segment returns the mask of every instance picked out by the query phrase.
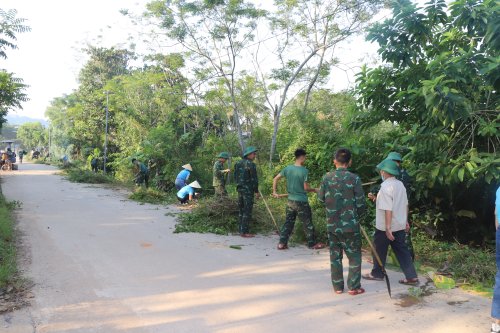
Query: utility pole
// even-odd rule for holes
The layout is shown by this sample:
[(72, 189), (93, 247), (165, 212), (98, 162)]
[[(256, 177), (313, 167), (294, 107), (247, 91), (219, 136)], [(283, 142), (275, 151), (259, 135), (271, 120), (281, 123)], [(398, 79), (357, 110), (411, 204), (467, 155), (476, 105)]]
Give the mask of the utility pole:
[(51, 124), (49, 120), (48, 125), (48, 151), (49, 159), (52, 159), (51, 152)]
[(105, 91), (106, 97), (105, 122), (105, 134), (104, 153), (104, 160), (103, 171), (105, 175), (106, 173), (107, 155), (108, 135), (108, 123), (109, 103), (109, 91), (107, 90)]

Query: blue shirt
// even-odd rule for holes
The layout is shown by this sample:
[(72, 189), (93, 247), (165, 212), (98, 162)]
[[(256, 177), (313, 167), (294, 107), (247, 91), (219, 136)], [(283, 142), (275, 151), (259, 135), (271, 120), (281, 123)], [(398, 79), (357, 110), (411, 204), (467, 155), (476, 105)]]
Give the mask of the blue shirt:
[(195, 189), (188, 185), (187, 185), (182, 188), (182, 189), (177, 192), (177, 196), (180, 198), (183, 198), (187, 196), (185, 195), (194, 195), (195, 191), (193, 190)]
[(181, 179), (187, 181), (189, 177), (190, 173), (190, 171), (185, 169), (183, 170), (177, 175), (176, 179)]
[(498, 215), (500, 220), (500, 187), (499, 187), (496, 192), (496, 197), (495, 206), (497, 214), (497, 217)]

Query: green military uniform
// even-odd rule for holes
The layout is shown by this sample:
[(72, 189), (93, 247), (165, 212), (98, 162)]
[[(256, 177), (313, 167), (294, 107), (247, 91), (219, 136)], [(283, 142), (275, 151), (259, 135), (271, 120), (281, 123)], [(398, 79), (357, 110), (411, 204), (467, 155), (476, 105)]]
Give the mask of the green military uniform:
[(215, 189), (215, 194), (219, 196), (223, 196), (228, 194), (227, 193), (225, 186), (226, 182), (226, 177), (224, 171), (223, 173), (224, 167), (224, 166), (222, 162), (218, 160), (214, 163), (213, 170), (213, 185)]
[(239, 228), (240, 234), (249, 234), (249, 224), (251, 219), (254, 201), (254, 197), (255, 193), (258, 193), (258, 180), (256, 166), (252, 161), (246, 158), (250, 154), (256, 151), (254, 147), (250, 147), (245, 150), (244, 158), (236, 163), (234, 169), (234, 177), (237, 185), (239, 213)]
[(361, 216), (363, 215), (366, 209), (366, 204), (360, 178), (343, 167), (338, 169), (325, 175), (322, 180), (318, 194), (318, 198), (325, 205), (327, 217), (327, 225), (330, 249), (331, 273), (332, 283), (335, 291), (340, 291), (344, 289), (344, 284), (342, 260), (344, 250), (349, 260), (349, 271), (347, 285), (349, 290), (360, 289), (361, 269), (361, 246), (362, 244), (359, 225)]
[(141, 185), (144, 183), (146, 187), (149, 187), (149, 170), (147, 166), (144, 163), (140, 162), (137, 164), (138, 171), (136, 174), (135, 179), (136, 185)]
[(286, 178), (287, 182), (288, 202), (286, 208), (286, 218), (280, 232), (280, 244), (287, 245), (290, 236), (293, 230), (297, 216), (302, 223), (308, 242), (308, 247), (313, 247), (316, 243), (314, 226), (312, 222), (312, 214), (304, 184), (308, 179), (308, 171), (304, 166), (289, 165), (279, 173), (281, 176)]
[[(226, 183), (226, 174), (224, 171), (224, 162), (218, 160), (214, 163), (213, 170), (213, 185), (215, 190), (215, 194), (218, 196), (223, 196), (227, 195), (227, 191), (225, 187)], [(227, 160), (229, 158), (229, 154), (224, 152), (218, 155), (218, 158), (222, 158)]]

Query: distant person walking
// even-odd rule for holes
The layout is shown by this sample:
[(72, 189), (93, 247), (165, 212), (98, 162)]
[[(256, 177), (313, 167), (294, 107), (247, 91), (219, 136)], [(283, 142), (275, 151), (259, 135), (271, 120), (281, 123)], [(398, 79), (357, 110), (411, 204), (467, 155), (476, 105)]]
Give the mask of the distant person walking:
[(495, 284), (492, 305), (491, 315), (494, 321), (492, 324), (491, 333), (500, 333), (500, 225), (500, 187), (496, 190), (495, 211), (495, 217), (496, 239), (496, 258), (497, 272), (495, 278)]
[(254, 197), (259, 197), (258, 180), (256, 166), (254, 162), (257, 150), (255, 147), (249, 146), (245, 151), (243, 155), (243, 159), (237, 162), (235, 166), (234, 175), (237, 186), (238, 196), (239, 218), (239, 230), (241, 237), (247, 238), (255, 236), (250, 233), (249, 229), (254, 202)]
[(362, 241), (360, 231), (360, 220), (366, 210), (366, 204), (360, 178), (348, 170), (352, 163), (350, 150), (340, 149), (335, 153), (334, 164), (337, 170), (327, 173), (322, 179), (318, 194), (318, 198), (325, 206), (327, 218), (327, 226), (330, 251), (331, 277), (335, 293), (340, 294), (344, 291), (344, 280), (342, 259), (344, 251), (349, 260), (349, 270), (347, 282), (348, 291), (349, 295), (357, 295), (366, 292), (361, 286)]
[(180, 172), (178, 174), (175, 181), (175, 186), (177, 190), (179, 190), (186, 186), (190, 175), (193, 170), (191, 165), (190, 164), (186, 164), (182, 166), (183, 170)]
[(284, 168), (273, 180), (273, 196), (279, 199), (280, 195), (277, 192), (277, 185), (280, 179), (285, 178), (287, 186), (288, 198), (286, 209), (286, 215), (285, 222), (282, 227), (280, 233), (280, 238), (278, 246), (278, 250), (284, 250), (288, 248), (288, 241), (294, 227), (297, 216), (301, 222), (308, 241), (308, 247), (312, 249), (322, 249), (326, 245), (322, 243), (317, 243), (315, 231), (312, 219), (312, 213), (307, 196), (307, 192), (317, 192), (316, 188), (311, 188), (308, 182), (308, 171), (304, 166), (307, 154), (305, 150), (301, 149), (297, 149), (294, 154), (295, 156), (295, 163)]
[(230, 169), (225, 169), (224, 166), (225, 162), (229, 159), (229, 154), (226, 152), (222, 152), (216, 157), (218, 158), (215, 162), (213, 168), (213, 186), (215, 190), (215, 196), (226, 196), (227, 194), (226, 185), (226, 181), (227, 175), (230, 171)]
[[(384, 266), (385, 264), (389, 247), (390, 245), (395, 254), (402, 270), (406, 277), (398, 282), (407, 285), (418, 285), (419, 281), (415, 268), (413, 264), (410, 252), (405, 242), (406, 234), (409, 228), (408, 219), (408, 203), (406, 190), (402, 182), (395, 178), (400, 171), (395, 161), (387, 159), (376, 165), (383, 181), (380, 190), (377, 195), (376, 202), (376, 228), (374, 238), (375, 248)], [(384, 276), (378, 261), (373, 258), (374, 265), (371, 273), (363, 275), (364, 279), (382, 281)]]
[(135, 167), (136, 172), (135, 177), (135, 182), (137, 186), (141, 186), (143, 183), (147, 189), (149, 186), (149, 170), (145, 164), (141, 162), (134, 158), (131, 160)]
[(24, 163), (23, 162), (23, 157), (26, 153), (24, 150), (20, 150), (18, 153), (20, 164)]

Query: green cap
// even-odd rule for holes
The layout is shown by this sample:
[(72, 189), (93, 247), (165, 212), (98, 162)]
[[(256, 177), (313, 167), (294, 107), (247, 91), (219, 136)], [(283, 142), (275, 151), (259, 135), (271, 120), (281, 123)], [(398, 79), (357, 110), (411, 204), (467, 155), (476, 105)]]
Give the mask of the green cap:
[(220, 158), (229, 159), (229, 153), (226, 152), (222, 152), (216, 157)]
[(399, 176), (400, 172), (399, 168), (395, 161), (390, 159), (386, 159), (377, 165), (377, 170), (382, 170), (390, 174), (395, 176)]
[(401, 162), (403, 160), (401, 154), (397, 152), (390, 152), (387, 157), (387, 159), (395, 161), (397, 161)]
[(245, 157), (255, 152), (257, 152), (257, 148), (253, 146), (250, 146), (246, 148), (244, 152), (243, 157)]

